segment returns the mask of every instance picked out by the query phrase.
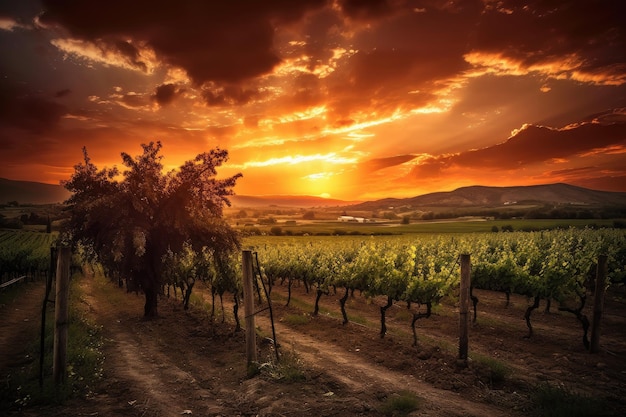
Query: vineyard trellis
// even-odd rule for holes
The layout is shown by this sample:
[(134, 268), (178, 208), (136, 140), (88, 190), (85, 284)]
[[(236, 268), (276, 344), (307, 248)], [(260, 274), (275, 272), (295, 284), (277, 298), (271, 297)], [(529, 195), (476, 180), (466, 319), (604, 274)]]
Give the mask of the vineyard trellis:
[[(255, 249), (260, 275), (270, 286), (286, 283), (288, 293), (286, 304), (290, 302), (292, 285), (303, 285), (306, 290), (314, 292), (315, 302), (312, 314), (318, 314), (320, 298), (342, 290), (339, 307), (345, 324), (349, 322), (345, 301), (356, 292), (367, 297), (382, 297), (385, 301), (380, 308), (380, 336), (384, 338), (386, 331), (385, 312), (394, 303), (406, 303), (407, 307), (413, 306), (411, 324), (415, 346), (418, 342), (416, 326), (419, 319), (430, 317), (433, 308), (446, 297), (455, 300), (458, 296), (459, 281), (458, 258), (461, 253), (471, 254), (472, 266), (471, 275), (472, 289), (483, 289), (524, 295), (531, 300), (524, 316), (528, 329), (527, 337), (533, 337), (532, 314), (544, 299), (549, 310), (551, 299), (558, 303), (559, 310), (572, 313), (582, 325), (584, 346), (589, 347), (588, 331), (589, 321), (582, 312), (593, 286), (591, 280), (595, 274), (597, 257), (605, 254), (607, 262), (607, 284), (624, 285), (626, 278), (626, 231), (618, 229), (568, 229), (554, 231), (417, 236), (375, 237), (329, 237), (249, 238), (245, 243)], [(202, 282), (210, 289), (215, 309), (215, 296), (232, 295), (234, 303), (233, 312), (239, 329), (238, 310), (241, 300), (242, 288), (240, 259), (236, 256), (221, 256), (210, 250), (198, 253), (187, 247), (183, 252), (166, 254), (161, 261), (165, 263), (162, 294), (170, 287), (180, 289), (184, 304), (188, 305), (195, 282)], [(9, 280), (12, 274), (36, 270), (47, 271), (49, 267), (49, 249), (57, 236), (42, 233), (2, 231), (0, 235), (0, 268), (2, 280)], [(477, 321), (478, 297), (470, 292), (474, 313), (473, 320)]]
[(25, 276), (31, 279), (40, 278), (46, 278), (50, 267), (50, 247), (54, 245), (58, 237), (57, 233), (46, 233), (30, 231), (0, 230), (0, 284), (4, 283), (18, 277)]
[[(430, 317), (431, 308), (445, 297), (458, 297), (459, 277), (457, 260), (460, 253), (472, 254), (472, 288), (502, 291), (508, 295), (512, 293), (521, 294), (532, 300), (524, 315), (528, 329), (527, 338), (533, 337), (532, 312), (539, 307), (539, 302), (545, 299), (548, 310), (552, 300), (558, 302), (560, 310), (574, 313), (583, 325), (585, 348), (590, 347), (587, 335), (588, 321), (581, 313), (594, 276), (598, 256), (607, 255), (609, 282), (623, 285), (626, 278), (624, 267), (626, 259), (626, 232), (616, 229), (573, 229), (551, 231), (454, 235), (446, 236), (381, 238), (320, 240), (294, 237), (282, 244), (258, 244), (256, 249), (262, 262), (264, 275), (272, 282), (287, 281), (289, 290), (294, 282), (300, 282), (308, 290), (315, 289), (315, 305), (312, 314), (317, 314), (319, 299), (332, 289), (343, 288), (345, 292), (340, 304), (344, 324), (348, 322), (345, 305), (348, 294), (358, 291), (368, 297), (383, 297), (387, 302), (380, 307), (381, 337), (386, 333), (385, 312), (395, 301), (424, 306), (425, 311), (414, 312), (412, 325), (416, 345), (415, 323), (418, 319)], [(478, 298), (472, 294), (475, 322)]]

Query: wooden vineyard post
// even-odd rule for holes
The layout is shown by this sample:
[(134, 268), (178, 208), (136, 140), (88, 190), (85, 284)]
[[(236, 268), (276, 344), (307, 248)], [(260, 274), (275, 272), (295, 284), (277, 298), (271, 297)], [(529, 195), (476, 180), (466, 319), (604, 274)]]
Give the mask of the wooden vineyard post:
[(48, 272), (46, 278), (46, 287), (44, 299), (42, 305), (40, 336), (40, 351), (39, 374), (39, 383), (40, 389), (43, 389), (44, 377), (44, 365), (45, 343), (46, 314), (49, 301), (50, 302), (49, 298), (52, 285), (52, 280), (55, 275), (54, 271), (56, 266), (57, 258), (57, 246), (50, 246), (50, 263)]
[(66, 382), (66, 365), (67, 345), (69, 321), (69, 293), (70, 271), (70, 263), (71, 253), (69, 247), (59, 247), (56, 270), (55, 299), (55, 327), (53, 347), (53, 376), (54, 382), (57, 387)]
[(252, 253), (250, 250), (242, 250), (242, 257), (243, 286), (244, 298), (245, 325), (246, 329), (246, 349), (247, 365), (249, 370), (252, 364), (257, 361), (256, 339), (255, 326), (254, 290), (253, 285), (253, 280), (254, 276), (253, 272)]
[(591, 330), (591, 334), (590, 353), (599, 353), (600, 328), (603, 311), (606, 282), (607, 268), (607, 255), (600, 255), (598, 258), (594, 296), (594, 302), (592, 323)]
[(459, 349), (458, 366), (467, 367), (468, 351), (468, 322), (469, 300), (470, 278), (470, 254), (463, 254), (460, 256), (461, 260), (461, 269), (460, 292), (460, 321), (459, 344)]

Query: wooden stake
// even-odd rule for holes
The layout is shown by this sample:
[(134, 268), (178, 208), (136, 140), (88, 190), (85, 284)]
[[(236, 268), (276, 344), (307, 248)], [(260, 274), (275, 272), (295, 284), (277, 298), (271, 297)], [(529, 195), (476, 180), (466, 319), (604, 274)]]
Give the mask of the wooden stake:
[(598, 353), (600, 348), (599, 344), (600, 338), (600, 334), (601, 320), (603, 312), (607, 270), (607, 255), (599, 255), (598, 259), (595, 286), (593, 314), (591, 330), (591, 334), (590, 353)]
[(460, 322), (459, 345), (459, 365), (465, 367), (467, 366), (468, 352), (468, 321), (469, 301), (470, 279), (470, 254), (461, 254), (461, 270), (460, 293)]
[(246, 331), (246, 352), (248, 369), (252, 363), (257, 362), (256, 336), (255, 329), (255, 322), (254, 293), (253, 280), (254, 276), (253, 272), (252, 253), (250, 250), (242, 250), (242, 257), (243, 284), (244, 300), (245, 323)]
[(57, 260), (57, 248), (54, 246), (50, 246), (50, 263), (46, 278), (46, 287), (44, 299), (42, 305), (41, 323), (40, 332), (40, 350), (39, 373), (39, 383), (40, 389), (43, 389), (44, 377), (45, 334), (46, 322), (46, 316), (50, 293), (52, 286), (52, 281)]
[(53, 351), (53, 376), (54, 382), (57, 387), (66, 382), (66, 368), (67, 346), (69, 319), (69, 293), (70, 271), (70, 261), (71, 253), (69, 247), (62, 247), (58, 249), (58, 254), (56, 270), (55, 311), (55, 327)]

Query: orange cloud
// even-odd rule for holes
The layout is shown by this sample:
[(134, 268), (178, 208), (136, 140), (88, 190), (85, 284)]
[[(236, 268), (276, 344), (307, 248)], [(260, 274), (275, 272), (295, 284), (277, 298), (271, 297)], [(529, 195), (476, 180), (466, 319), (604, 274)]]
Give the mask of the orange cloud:
[(7, 4), (0, 19), (0, 52), (11, 59), (3, 60), (0, 69), (0, 177), (57, 182), (80, 158), (80, 149), (86, 144), (96, 164), (119, 164), (119, 153), (138, 151), (140, 143), (161, 140), (168, 168), (216, 146), (229, 149), (231, 157), (224, 170), (245, 170), (237, 193), (278, 194), (309, 192), (353, 199), (412, 195), (478, 183), (510, 185), (556, 180), (611, 182), (623, 176), (626, 94), (625, 37), (619, 1), (559, 0), (549, 2), (489, 1), (438, 2), (326, 0), (242, 2), (215, 2), (184, 0), (167, 4), (113, 0), (99, 3), (44, 0), (27, 9)]

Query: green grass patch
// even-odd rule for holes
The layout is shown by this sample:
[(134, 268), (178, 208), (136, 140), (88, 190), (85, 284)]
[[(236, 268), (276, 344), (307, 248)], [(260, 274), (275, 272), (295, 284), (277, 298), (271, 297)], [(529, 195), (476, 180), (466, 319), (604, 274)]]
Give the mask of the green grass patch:
[(360, 315), (358, 315), (347, 313), (349, 322), (351, 322), (365, 326), (366, 326), (370, 325), (369, 321), (364, 317)]
[(381, 406), (380, 405), (379, 411), (385, 415), (390, 416), (403, 416), (419, 409), (422, 401), (416, 394), (410, 391), (402, 391), (396, 394), (393, 394), (386, 398)]
[[(312, 303), (309, 303), (297, 297), (294, 297), (292, 292), (289, 304), (290, 307), (303, 311), (312, 312), (314, 307)], [(273, 303), (286, 303), (287, 299), (285, 296), (276, 293), (272, 293), (272, 297)]]
[(503, 362), (494, 358), (480, 354), (472, 354), (472, 358), (477, 364), (481, 365), (489, 371), (488, 376), (490, 384), (499, 384), (505, 381), (506, 378), (510, 376), (513, 372), (513, 370), (510, 366)]
[(257, 365), (257, 370), (260, 374), (273, 380), (289, 383), (303, 381), (306, 379), (306, 375), (304, 363), (292, 347), (292, 350), (281, 352), (279, 361), (273, 355), (269, 357), (267, 362), (261, 363)]
[(283, 322), (290, 325), (305, 325), (309, 323), (311, 319), (309, 314), (286, 314), (282, 319)]
[(563, 387), (557, 387), (546, 383), (538, 386), (532, 396), (532, 399), (537, 408), (537, 414), (543, 417), (582, 417), (591, 416), (600, 417), (614, 415), (606, 403), (602, 400), (579, 395)]
[[(212, 306), (210, 302), (206, 300), (202, 294), (192, 292), (191, 296), (190, 294), (189, 306), (195, 310), (200, 311), (209, 318), (212, 310)], [(182, 299), (180, 302), (182, 306)]]
[(394, 311), (394, 315), (393, 316), (394, 320), (402, 322), (411, 322), (413, 317), (413, 313), (412, 311), (405, 308), (401, 308), (401, 309)]
[(125, 290), (122, 291), (112, 280), (106, 277), (101, 269), (97, 268), (94, 271), (93, 277), (89, 278), (94, 280), (96, 291), (111, 304), (114, 306), (119, 306), (127, 303), (127, 295)]

